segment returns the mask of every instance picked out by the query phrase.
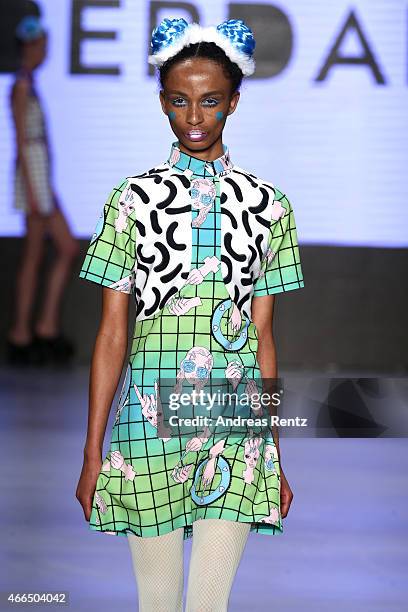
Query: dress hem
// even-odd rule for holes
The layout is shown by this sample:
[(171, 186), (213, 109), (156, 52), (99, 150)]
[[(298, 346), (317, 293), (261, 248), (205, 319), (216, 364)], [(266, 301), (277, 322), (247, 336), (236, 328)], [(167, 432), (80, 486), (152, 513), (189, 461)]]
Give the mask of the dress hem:
[(89, 524), (89, 530), (116, 536), (126, 536), (130, 533), (140, 537), (156, 537), (160, 535), (164, 535), (184, 526), (184, 540), (192, 538), (193, 534), (193, 521), (205, 518), (219, 518), (223, 520), (228, 520), (233, 522), (246, 523), (250, 523), (251, 527), (250, 532), (262, 535), (283, 535), (283, 528), (282, 524), (278, 525), (261, 521), (229, 519), (207, 511), (206, 517), (200, 517), (189, 523), (184, 522), (179, 524), (175, 521), (173, 527), (169, 529), (162, 529), (155, 527), (151, 527), (147, 528), (150, 533), (142, 533), (146, 528), (133, 527), (128, 523), (121, 521), (116, 522), (117, 529), (115, 530), (104, 528), (95, 524)]

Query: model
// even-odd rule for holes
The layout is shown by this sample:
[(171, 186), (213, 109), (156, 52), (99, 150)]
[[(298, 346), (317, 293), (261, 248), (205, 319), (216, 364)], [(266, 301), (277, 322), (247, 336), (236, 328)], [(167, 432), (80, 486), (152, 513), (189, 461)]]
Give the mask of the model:
[[(186, 610), (226, 610), (232, 581), (249, 531), (267, 535), (280, 534), (293, 495), (281, 467), (277, 432), (259, 435), (250, 429), (243, 435), (226, 435), (203, 426), (194, 436), (178, 435), (163, 424), (164, 412), (159, 386), (171, 379), (177, 392), (211, 389), (213, 379), (228, 381), (234, 390), (240, 382), (249, 391), (261, 378), (274, 379), (277, 373), (272, 324), (274, 294), (304, 287), (294, 214), (289, 198), (274, 185), (237, 166), (222, 136), (227, 117), (236, 110), (242, 78), (254, 72), (254, 35), (242, 20), (228, 20), (217, 26), (204, 27), (181, 19), (164, 19), (152, 33), (150, 62), (159, 68), (161, 106), (177, 139), (172, 142), (167, 160), (141, 174), (124, 178), (111, 190), (89, 245), (79, 277), (103, 285), (103, 312), (92, 361), (88, 431), (84, 452), (84, 463), (76, 494), (91, 530), (128, 537), (139, 591), (139, 610), (182, 610), (182, 542), (193, 536)], [(109, 452), (102, 458), (102, 445), (108, 416), (127, 351), (127, 313), (130, 294), (135, 299), (136, 319), (130, 355), (116, 411)]]
[[(62, 299), (74, 261), (79, 251), (78, 241), (73, 236), (64, 213), (57, 200), (53, 185), (51, 166), (51, 157), (45, 117), (40, 96), (35, 81), (35, 72), (45, 60), (48, 35), (39, 18), (34, 16), (26, 16), (18, 25), (16, 33), (20, 55), (20, 66), (16, 73), (12, 87), (10, 99), (15, 131), (16, 151), (14, 181), (14, 208), (24, 214), (25, 228), (25, 241), (16, 279), (15, 306), (13, 310), (14, 320), (7, 337), (7, 357), (9, 362), (16, 365), (43, 364), (51, 362), (65, 363), (73, 356), (74, 346), (62, 333), (60, 320)], [(31, 320), (36, 294), (39, 271), (47, 235), (49, 235), (57, 252), (48, 276), (39, 316), (32, 331)]]

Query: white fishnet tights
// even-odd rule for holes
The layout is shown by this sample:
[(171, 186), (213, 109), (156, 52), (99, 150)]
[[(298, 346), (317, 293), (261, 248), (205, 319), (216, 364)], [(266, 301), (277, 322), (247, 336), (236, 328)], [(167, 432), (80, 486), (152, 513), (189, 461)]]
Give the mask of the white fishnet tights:
[[(201, 519), (193, 522), (193, 533), (185, 612), (227, 612), (228, 601), (233, 582), (250, 530), (250, 523), (243, 523), (219, 519)], [(128, 538), (138, 590), (139, 612), (183, 612), (183, 527), (164, 535), (152, 537), (140, 537), (128, 532)]]

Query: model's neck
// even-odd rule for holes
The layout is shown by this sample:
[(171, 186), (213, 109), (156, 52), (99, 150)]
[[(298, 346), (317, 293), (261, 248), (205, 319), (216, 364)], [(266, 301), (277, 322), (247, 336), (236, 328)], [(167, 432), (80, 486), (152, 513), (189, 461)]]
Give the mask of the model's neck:
[(184, 146), (179, 140), (179, 150), (187, 154), (195, 157), (204, 161), (212, 161), (219, 158), (224, 154), (224, 149), (221, 137), (209, 147), (205, 149), (195, 149)]

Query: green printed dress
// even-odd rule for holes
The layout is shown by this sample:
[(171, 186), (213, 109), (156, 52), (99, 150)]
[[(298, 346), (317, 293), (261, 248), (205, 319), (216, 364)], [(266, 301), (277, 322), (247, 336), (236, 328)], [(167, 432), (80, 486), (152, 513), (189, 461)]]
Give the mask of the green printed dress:
[(271, 535), (283, 532), (280, 508), (280, 468), (273, 435), (258, 435), (252, 430), (245, 435), (215, 435), (206, 427), (195, 436), (157, 436), (161, 415), (157, 384), (160, 379), (174, 379), (179, 389), (206, 388), (212, 378), (239, 381), (249, 388), (262, 378), (256, 356), (258, 337), (251, 315), (251, 298), (304, 287), (293, 209), (287, 197), (274, 186), (232, 163), (228, 147), (224, 145), (224, 154), (214, 161), (201, 160), (182, 151), (175, 141), (167, 160), (142, 174), (124, 179), (111, 192), (102, 210), (80, 271), (80, 277), (132, 295), (137, 312), (130, 356), (117, 405), (109, 450), (105, 457), (97, 480), (89, 526), (93, 530), (115, 535), (124, 535), (128, 532), (144, 537), (158, 536), (183, 526), (185, 539), (192, 536), (193, 522), (207, 517), (250, 523), (252, 532)]

